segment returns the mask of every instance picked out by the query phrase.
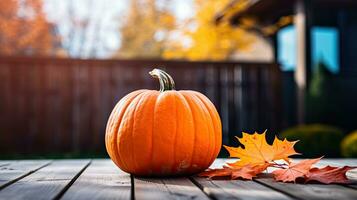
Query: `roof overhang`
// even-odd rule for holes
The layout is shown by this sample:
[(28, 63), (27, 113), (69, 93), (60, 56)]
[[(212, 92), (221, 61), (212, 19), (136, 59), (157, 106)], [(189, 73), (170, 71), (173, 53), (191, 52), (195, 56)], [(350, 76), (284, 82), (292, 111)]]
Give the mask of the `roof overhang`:
[(271, 24), (276, 22), (280, 17), (289, 15), (293, 14), (294, 10), (294, 1), (296, 0), (258, 0), (249, 7), (241, 12), (239, 12), (233, 15), (230, 20), (230, 23), (234, 25), (239, 24), (239, 20), (243, 17), (252, 17), (259, 21), (260, 24)]
[[(295, 14), (295, 2), (300, 0), (250, 0), (250, 5), (245, 9), (237, 12), (232, 15), (228, 20), (233, 25), (238, 25), (241, 18), (246, 17), (251, 17), (256, 19), (260, 24), (267, 25), (272, 24), (278, 21), (281, 17)], [(348, 9), (357, 9), (357, 0), (307, 0), (315, 9), (327, 9), (336, 10), (341, 8)], [(217, 21), (219, 21), (225, 13), (234, 3), (238, 3), (240, 0), (234, 0), (217, 16)]]

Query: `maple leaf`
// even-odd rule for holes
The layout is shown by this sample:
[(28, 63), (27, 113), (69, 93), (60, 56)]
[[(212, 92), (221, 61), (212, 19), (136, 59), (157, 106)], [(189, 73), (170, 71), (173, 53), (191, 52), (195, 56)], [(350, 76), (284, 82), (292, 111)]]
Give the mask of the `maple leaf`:
[(265, 164), (255, 165), (250, 165), (253, 170), (254, 170), (256, 174), (260, 174), (261, 173), (269, 167), (273, 165), (272, 163), (263, 163)]
[(289, 162), (289, 158), (288, 157), (292, 155), (296, 155), (300, 154), (295, 151), (294, 146), (298, 141), (287, 141), (286, 137), (284, 140), (279, 140), (276, 136), (273, 143), (274, 155), (273, 160), (278, 160), (282, 159), (288, 162)]
[(223, 168), (219, 169), (209, 169), (206, 171), (199, 174), (198, 176), (203, 177), (213, 178), (216, 177), (229, 177), (232, 179), (236, 179), (240, 178), (248, 180), (252, 180), (252, 178), (259, 174), (272, 164), (266, 163), (268, 164), (258, 165), (247, 165), (242, 167), (234, 168), (224, 166)]
[(257, 175), (257, 174), (254, 169), (248, 166), (244, 167), (236, 169), (232, 169), (231, 179), (232, 177), (232, 179), (236, 179), (240, 178), (244, 179), (253, 180), (251, 179)]
[(266, 141), (265, 135), (266, 131), (259, 135), (256, 131), (254, 134), (243, 133), (242, 138), (236, 137), (241, 144), (244, 145), (244, 148), (240, 147), (234, 147), (224, 146), (230, 154), (230, 157), (240, 158), (240, 160), (234, 163), (227, 164), (232, 167), (240, 167), (248, 164), (257, 165), (272, 162), (270, 161), (283, 159), (289, 163), (289, 156), (299, 154), (294, 149), (294, 145), (299, 141), (294, 141), (290, 142), (285, 139), (280, 141), (276, 136), (273, 145), (269, 145)]
[(272, 174), (273, 174), (276, 181), (289, 182), (295, 182), (296, 179), (300, 177), (303, 177), (308, 174), (310, 169), (311, 169), (312, 165), (316, 163), (322, 159), (322, 157), (314, 159), (309, 159), (303, 160), (297, 163), (290, 163), (286, 169), (281, 169), (273, 171)]
[(231, 168), (223, 167), (225, 168), (217, 169), (208, 169), (205, 171), (198, 174), (199, 177), (206, 177), (210, 179), (214, 178), (215, 177), (224, 177), (231, 176), (232, 172), (232, 169)]
[(357, 168), (357, 167), (343, 166), (345, 167), (335, 167), (327, 166), (323, 168), (314, 168), (310, 169), (308, 173), (306, 174), (306, 178), (305, 182), (312, 181), (316, 181), (327, 184), (333, 183), (346, 184), (350, 182), (346, 176), (346, 172), (349, 170)]
[(273, 160), (275, 154), (272, 146), (267, 143), (265, 137), (266, 131), (259, 135), (256, 131), (254, 134), (242, 133), (242, 138), (236, 137), (240, 143), (244, 145), (244, 148), (240, 147), (234, 147), (224, 146), (230, 154), (230, 157), (240, 158), (240, 160), (234, 163), (230, 163), (229, 166), (234, 167), (239, 167), (244, 166), (249, 164), (256, 165), (264, 164), (269, 162)]
[[(295, 163), (291, 163), (288, 156), (300, 154), (295, 151), (294, 146), (298, 141), (279, 140), (276, 136), (272, 145), (267, 144), (265, 136), (266, 131), (261, 134), (255, 133), (253, 134), (243, 133), (242, 138), (236, 137), (243, 146), (233, 147), (225, 146), (231, 157), (237, 158), (241, 159), (234, 163), (225, 163), (228, 165), (220, 169), (210, 169), (199, 174), (198, 176), (211, 178), (218, 177), (229, 177), (232, 179), (244, 179), (251, 180), (269, 167), (283, 168), (272, 172), (276, 181), (289, 182), (295, 182), (297, 178), (303, 178), (305, 182), (316, 181), (327, 184), (334, 183), (344, 184), (349, 182), (346, 176), (346, 172), (357, 167), (352, 167), (348, 166), (342, 167), (333, 167), (329, 166), (322, 168), (312, 168), (313, 165), (323, 158), (308, 159)], [(274, 162), (277, 160), (283, 160), (288, 163), (280, 164)]]

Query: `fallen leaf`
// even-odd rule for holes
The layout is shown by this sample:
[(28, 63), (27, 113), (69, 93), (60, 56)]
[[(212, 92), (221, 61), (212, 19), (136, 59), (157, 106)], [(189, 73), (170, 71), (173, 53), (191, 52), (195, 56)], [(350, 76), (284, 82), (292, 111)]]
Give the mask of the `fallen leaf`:
[(227, 164), (232, 167), (241, 167), (249, 164), (254, 165), (259, 165), (271, 162), (273, 160), (275, 153), (273, 147), (266, 142), (265, 136), (266, 132), (259, 134), (256, 132), (253, 134), (243, 133), (242, 138), (237, 138), (240, 143), (244, 145), (244, 148), (240, 147), (235, 147), (223, 146), (229, 151), (230, 157), (239, 158), (241, 159), (234, 163)]
[(272, 163), (263, 163), (265, 164), (256, 165), (252, 165), (251, 167), (254, 171), (256, 174), (260, 174), (261, 173), (269, 167), (273, 165)]
[(258, 165), (252, 166), (254, 165), (248, 165), (241, 167), (234, 168), (228, 167), (224, 167), (220, 169), (209, 169), (199, 174), (198, 176), (203, 177), (213, 178), (218, 177), (229, 177), (232, 179), (236, 179), (240, 178), (248, 180), (250, 180), (258, 174), (262, 173), (267, 167), (271, 165), (271, 164), (267, 163), (269, 164)]
[(232, 173), (231, 177), (232, 179), (236, 179), (240, 178), (250, 180), (258, 174), (256, 172), (252, 167), (247, 166), (240, 168), (236, 169), (232, 169)]
[(289, 156), (301, 154), (295, 151), (294, 146), (298, 141), (291, 141), (293, 142), (287, 141), (286, 137), (284, 140), (279, 140), (276, 136), (273, 143), (274, 155), (273, 160), (278, 160), (282, 159), (288, 162), (289, 162)]
[(304, 177), (307, 173), (308, 175), (310, 168), (311, 170), (312, 165), (316, 163), (321, 160), (322, 157), (314, 159), (309, 159), (303, 160), (297, 163), (290, 163), (286, 169), (279, 169), (272, 172), (276, 181), (289, 182), (295, 182), (296, 179), (300, 177)]
[(222, 168), (220, 169), (208, 169), (205, 171), (198, 174), (199, 177), (206, 177), (210, 179), (214, 178), (215, 177), (228, 177), (228, 176), (230, 177), (232, 173), (232, 170), (229, 168)]
[(333, 183), (346, 184), (350, 182), (346, 176), (346, 172), (349, 170), (357, 168), (357, 167), (343, 166), (345, 167), (337, 167), (327, 166), (323, 168), (314, 168), (310, 169), (308, 173), (306, 175), (306, 181), (304, 182), (312, 181), (316, 181), (327, 184)]
[[(198, 176), (211, 178), (220, 177), (228, 177), (231, 179), (245, 179), (250, 180), (260, 174), (269, 167), (280, 168), (272, 172), (276, 181), (289, 182), (294, 182), (299, 178), (303, 178), (304, 182), (315, 181), (327, 184), (334, 183), (349, 183), (345, 173), (351, 169), (357, 168), (348, 166), (342, 167), (333, 167), (329, 166), (322, 168), (312, 168), (313, 165), (323, 158), (308, 159), (295, 163), (290, 162), (289, 156), (300, 154), (295, 151), (294, 146), (298, 141), (281, 140), (275, 137), (273, 144), (269, 145), (266, 140), (266, 131), (259, 135), (256, 131), (254, 134), (243, 133), (242, 138), (236, 137), (243, 146), (233, 147), (225, 146), (231, 157), (240, 159), (236, 162), (232, 163), (226, 163), (226, 166), (220, 169), (210, 169), (199, 174)], [(276, 160), (282, 160), (287, 161), (282, 164), (278, 164)]]

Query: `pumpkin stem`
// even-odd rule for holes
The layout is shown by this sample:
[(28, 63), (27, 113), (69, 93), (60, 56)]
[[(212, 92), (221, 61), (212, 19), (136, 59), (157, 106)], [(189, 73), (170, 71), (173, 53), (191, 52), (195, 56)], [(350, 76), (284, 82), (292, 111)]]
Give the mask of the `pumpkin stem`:
[(174, 90), (175, 88), (175, 84), (173, 79), (169, 74), (164, 71), (160, 69), (156, 69), (156, 68), (149, 72), (149, 74), (153, 77), (159, 79), (160, 87), (160, 92), (163, 92), (169, 90)]

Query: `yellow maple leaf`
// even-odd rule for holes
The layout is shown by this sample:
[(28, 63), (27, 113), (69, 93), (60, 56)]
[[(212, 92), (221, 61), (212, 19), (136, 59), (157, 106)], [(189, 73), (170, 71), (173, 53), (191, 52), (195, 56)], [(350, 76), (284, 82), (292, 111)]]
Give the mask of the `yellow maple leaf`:
[(288, 157), (292, 155), (296, 155), (300, 154), (295, 151), (294, 146), (298, 141), (289, 141), (285, 138), (284, 140), (279, 140), (276, 136), (273, 143), (273, 145), (274, 155), (273, 160), (278, 160), (282, 159), (288, 162), (289, 162), (289, 158)]
[(240, 147), (235, 147), (223, 146), (229, 151), (230, 157), (239, 158), (240, 160), (234, 163), (227, 164), (232, 167), (241, 167), (249, 164), (252, 165), (262, 165), (270, 162), (274, 160), (284, 159), (284, 160), (288, 161), (288, 156), (298, 154), (293, 147), (297, 141), (291, 142), (284, 140), (283, 141), (275, 138), (273, 145), (269, 145), (266, 141), (266, 131), (259, 135), (256, 131), (254, 134), (243, 133), (242, 138), (237, 137), (238, 141), (244, 146), (244, 148)]
[(228, 151), (230, 155), (230, 157), (240, 158), (241, 159), (232, 165), (236, 166), (243, 166), (249, 164), (257, 165), (266, 163), (272, 161), (272, 160), (274, 156), (274, 152), (272, 146), (267, 143), (265, 137), (266, 132), (259, 134), (256, 131), (254, 134), (250, 134), (242, 132), (243, 135), (242, 138), (236, 137), (241, 144), (244, 145), (244, 148), (240, 147), (232, 147), (224, 146)]

